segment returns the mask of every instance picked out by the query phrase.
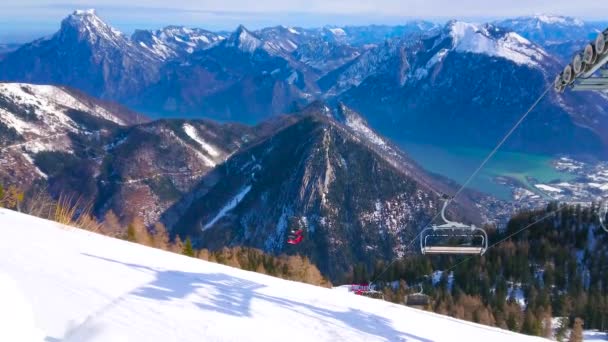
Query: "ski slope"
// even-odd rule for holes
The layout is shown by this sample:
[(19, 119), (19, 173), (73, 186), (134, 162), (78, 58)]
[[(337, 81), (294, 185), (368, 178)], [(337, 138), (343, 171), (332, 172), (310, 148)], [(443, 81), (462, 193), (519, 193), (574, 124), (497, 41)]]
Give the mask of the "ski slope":
[(110, 341), (114, 342), (131, 341), (290, 341), (421, 341), (531, 341), (539, 339), (462, 321), (352, 294), (341, 289), (327, 289), (271, 277), (194, 259), (110, 238), (10, 211), (0, 209), (0, 334), (0, 341)]

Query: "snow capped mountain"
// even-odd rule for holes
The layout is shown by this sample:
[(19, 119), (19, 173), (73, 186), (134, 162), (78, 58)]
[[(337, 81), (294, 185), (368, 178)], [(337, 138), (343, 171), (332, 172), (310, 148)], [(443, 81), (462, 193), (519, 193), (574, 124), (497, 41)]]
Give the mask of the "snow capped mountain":
[[(492, 25), (481, 25), (452, 21), (439, 32), (433, 31), (422, 37), (393, 40), (366, 52), (343, 68), (336, 70), (320, 82), (332, 85), (327, 94), (337, 94), (339, 99), (365, 116), (374, 128), (397, 141), (413, 140), (437, 143), (456, 139), (463, 144), (477, 146), (494, 144), (497, 137), (506, 132), (518, 113), (522, 112), (551, 84), (553, 76), (561, 67), (561, 63), (537, 45), (515, 33)], [(511, 148), (552, 153), (558, 151), (570, 150), (574, 154), (592, 150), (601, 154), (606, 148), (605, 132), (607, 128), (606, 100), (596, 94), (562, 95), (551, 94), (536, 110), (542, 112), (526, 121), (527, 129), (519, 131), (510, 140)], [(547, 132), (547, 125), (553, 130), (562, 132), (560, 136)], [(583, 103), (597, 103), (583, 110)], [(478, 120), (482, 112), (485, 120)], [(552, 138), (555, 144), (547, 144)], [(590, 116), (597, 120), (591, 123)]]
[(133, 42), (149, 50), (163, 60), (183, 56), (209, 47), (226, 38), (218, 34), (197, 28), (189, 28), (178, 26), (169, 26), (159, 30), (136, 30), (133, 34), (131, 38)]
[(293, 342), (316, 341), (449, 341), (454, 339), (472, 341), (538, 341), (542, 339), (472, 323), (383, 301), (357, 296), (341, 287), (330, 289), (285, 280), (159, 250), (65, 226), (0, 208), (0, 230), (4, 238), (0, 240), (0, 301), (9, 305), (0, 306), (0, 316), (11, 323), (10, 329), (0, 329), (0, 339), (7, 341), (39, 341), (30, 338), (36, 337), (49, 341), (172, 341), (179, 334), (179, 341), (284, 341), (287, 337)]
[[(548, 55), (541, 48), (532, 44), (528, 40), (513, 32), (507, 32), (493, 25), (477, 25), (469, 23), (455, 21), (448, 24), (449, 32), (453, 42), (452, 47), (455, 51), (483, 54), (490, 56), (501, 57), (512, 61), (518, 64), (523, 64), (533, 66)], [(441, 50), (439, 54), (445, 54)]]
[(102, 46), (105, 44), (113, 44), (115, 47), (120, 48), (130, 43), (127, 37), (119, 31), (108, 25), (99, 18), (93, 9), (87, 10), (77, 10), (62, 21), (61, 28), (59, 32), (59, 39), (71, 39), (70, 35), (76, 33), (79, 40), (88, 40), (91, 45), (98, 44)]
[(92, 9), (84, 11), (76, 11), (63, 20), (59, 31), (53, 35), (24, 45), (4, 58), (0, 62), (0, 78), (9, 81), (14, 81), (43, 84), (56, 84), (69, 86), (99, 97), (116, 100), (131, 98), (147, 85), (156, 80), (161, 60), (158, 56), (140, 46), (135, 44), (127, 37), (101, 20)]

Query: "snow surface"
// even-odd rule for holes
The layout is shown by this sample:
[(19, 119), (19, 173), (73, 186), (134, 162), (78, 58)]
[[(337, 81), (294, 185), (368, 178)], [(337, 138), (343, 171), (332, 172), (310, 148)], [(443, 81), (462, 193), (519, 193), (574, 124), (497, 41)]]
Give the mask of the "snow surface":
[[(264, 341), (424, 341), (541, 341), (541, 339), (459, 320), (349, 293), (343, 290), (333, 290), (284, 280), (170, 253), (72, 228), (0, 208), (0, 271), (12, 279), (0, 278), (0, 310), (9, 310), (10, 318), (1, 322), (10, 322), (14, 328), (18, 324), (35, 325), (45, 339), (32, 339), (28, 336), (10, 336), (2, 341), (56, 341), (148, 341)], [(15, 282), (28, 303), (14, 299), (15, 289), (9, 282)], [(29, 305), (33, 311), (34, 323), (26, 315), (18, 316), (19, 312), (26, 312)], [(14, 329), (13, 333), (30, 334), (34, 329)], [(8, 329), (0, 329), (0, 334), (7, 333)]]
[(587, 330), (583, 331), (583, 340), (586, 341), (607, 341), (608, 339), (608, 334), (605, 332), (601, 332), (594, 330)]
[(521, 289), (521, 284), (513, 286), (512, 286), (508, 288), (508, 292), (506, 298), (504, 299), (508, 300), (512, 298), (513, 298), (518, 305), (523, 309), (525, 309), (527, 304), (525, 298), (524, 292), (522, 288)]
[(542, 190), (550, 192), (554, 192), (561, 193), (562, 191), (561, 189), (553, 187), (548, 185), (542, 184), (535, 184), (534, 186)]
[(44, 337), (41, 330), (36, 327), (34, 314), (26, 296), (19, 288), (18, 284), (8, 275), (0, 271), (0, 301), (3, 305), (0, 305), (0, 321), (7, 324), (0, 324), (0, 341), (24, 342), (37, 341), (42, 341)]

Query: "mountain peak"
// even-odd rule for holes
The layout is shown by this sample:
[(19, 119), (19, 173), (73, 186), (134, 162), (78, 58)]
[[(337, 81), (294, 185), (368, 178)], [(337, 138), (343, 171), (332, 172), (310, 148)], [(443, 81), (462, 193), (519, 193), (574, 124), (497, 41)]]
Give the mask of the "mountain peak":
[(96, 10), (94, 9), (88, 9), (82, 10), (78, 9), (74, 11), (72, 15), (77, 16), (85, 16), (92, 15), (96, 16)]
[(119, 40), (124, 39), (123, 34), (119, 31), (107, 24), (100, 18), (97, 15), (95, 9), (88, 9), (84, 10), (76, 10), (70, 15), (62, 21), (61, 29), (58, 34), (63, 35), (76, 31), (79, 38), (82, 39), (84, 38), (94, 43), (102, 39), (115, 43)]

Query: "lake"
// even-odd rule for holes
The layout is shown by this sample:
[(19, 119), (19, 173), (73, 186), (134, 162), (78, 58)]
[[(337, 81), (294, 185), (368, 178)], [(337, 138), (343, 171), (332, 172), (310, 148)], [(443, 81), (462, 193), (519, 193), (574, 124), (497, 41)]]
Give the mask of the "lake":
[[(494, 182), (495, 177), (502, 176), (517, 180), (529, 189), (538, 193), (538, 191), (528, 183), (528, 176), (544, 183), (559, 179), (566, 181), (573, 178), (572, 175), (555, 170), (551, 164), (555, 157), (542, 155), (503, 151), (498, 151), (480, 172), (470, 185), (474, 189), (491, 194), (501, 199), (508, 200), (512, 199), (510, 187)], [(407, 142), (400, 144), (401, 148), (420, 165), (429, 171), (448, 177), (462, 184), (480, 164), (491, 150), (487, 149), (456, 146), (439, 146)]]

